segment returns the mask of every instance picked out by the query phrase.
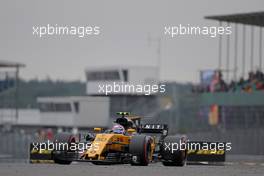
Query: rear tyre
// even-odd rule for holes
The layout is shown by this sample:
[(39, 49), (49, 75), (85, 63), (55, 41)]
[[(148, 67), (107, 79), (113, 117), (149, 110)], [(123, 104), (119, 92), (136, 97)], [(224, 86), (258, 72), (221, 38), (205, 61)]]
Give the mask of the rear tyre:
[(74, 154), (68, 154), (69, 151), (70, 153), (69, 146), (71, 146), (71, 143), (76, 143), (75, 138), (72, 134), (66, 133), (59, 133), (61, 134), (57, 134), (54, 139), (54, 144), (59, 144), (59, 143), (63, 144), (67, 144), (68, 146), (68, 150), (66, 149), (63, 150), (59, 149), (55, 149), (53, 152), (53, 157), (54, 163), (66, 165), (72, 164), (71, 163), (73, 160)]
[[(162, 145), (161, 148), (161, 155), (163, 160), (162, 163), (165, 166), (177, 166), (181, 167), (185, 165), (186, 163), (186, 159), (187, 157), (186, 152), (187, 154), (186, 150), (180, 150), (172, 151), (172, 144), (173, 144), (177, 143), (179, 147), (180, 145), (181, 137), (173, 136), (167, 136), (164, 140)], [(167, 147), (170, 146), (170, 149)]]
[(150, 137), (142, 135), (138, 135), (140, 136), (133, 136), (131, 139), (129, 147), (129, 151), (132, 155), (132, 158), (131, 165), (143, 166), (147, 166), (149, 164), (151, 157), (151, 141)]

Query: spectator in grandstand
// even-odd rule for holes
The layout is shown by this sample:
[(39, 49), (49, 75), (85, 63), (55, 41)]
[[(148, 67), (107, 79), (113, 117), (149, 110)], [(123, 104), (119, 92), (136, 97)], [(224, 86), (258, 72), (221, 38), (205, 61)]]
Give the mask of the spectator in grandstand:
[(246, 84), (244, 88), (244, 91), (249, 92), (260, 90), (263, 90), (264, 86), (263, 77), (263, 73), (260, 71), (255, 72), (257, 73), (251, 72), (249, 73), (249, 77)]
[(210, 92), (224, 92), (228, 90), (227, 88), (227, 84), (225, 82), (222, 77), (222, 73), (220, 71), (216, 71), (213, 79), (210, 85)]
[(248, 74), (248, 78), (245, 83), (243, 87), (243, 89), (244, 91), (250, 93), (248, 92), (252, 92), (254, 79), (254, 73), (253, 72), (249, 72)]
[(258, 70), (256, 73), (256, 78), (257, 80), (256, 85), (256, 89), (259, 90), (264, 90), (264, 74), (262, 72)]
[(243, 77), (242, 76), (237, 84), (236, 82), (235, 88), (236, 86), (235, 90), (238, 91), (242, 91), (244, 88), (245, 83), (246, 83)]
[(236, 82), (232, 80), (229, 86), (228, 87), (228, 91), (232, 91), (232, 92), (236, 91), (237, 87), (237, 86)]
[(209, 87), (205, 87), (201, 85), (197, 86), (196, 85), (193, 89), (193, 92), (203, 93), (204, 92), (226, 92), (228, 91), (233, 92), (242, 91), (250, 93), (250, 92), (257, 91), (264, 91), (264, 73), (261, 71), (259, 70), (254, 73), (255, 72), (249, 72), (248, 77), (249, 78), (245, 80), (242, 76), (238, 82), (232, 81), (228, 86), (226, 83), (223, 79), (222, 77), (222, 73), (220, 71), (216, 71), (214, 76)]

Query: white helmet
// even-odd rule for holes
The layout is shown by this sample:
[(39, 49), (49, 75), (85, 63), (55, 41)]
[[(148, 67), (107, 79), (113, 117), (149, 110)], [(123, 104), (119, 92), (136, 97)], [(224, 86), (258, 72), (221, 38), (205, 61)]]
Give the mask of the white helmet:
[(120, 134), (124, 134), (125, 133), (125, 129), (122, 125), (118, 124), (117, 124), (113, 126), (112, 131), (113, 133)]

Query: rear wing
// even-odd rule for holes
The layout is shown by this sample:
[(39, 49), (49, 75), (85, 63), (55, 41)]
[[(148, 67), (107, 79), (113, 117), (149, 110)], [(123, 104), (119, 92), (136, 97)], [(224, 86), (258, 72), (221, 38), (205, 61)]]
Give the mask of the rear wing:
[(162, 133), (163, 135), (167, 135), (168, 133), (168, 125), (166, 124), (142, 124), (140, 127), (139, 132), (142, 133)]

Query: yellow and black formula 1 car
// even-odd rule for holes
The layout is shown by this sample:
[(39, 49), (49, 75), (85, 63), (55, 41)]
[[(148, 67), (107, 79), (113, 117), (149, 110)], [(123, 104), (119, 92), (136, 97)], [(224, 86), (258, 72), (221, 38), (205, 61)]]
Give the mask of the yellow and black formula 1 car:
[[(78, 140), (72, 134), (60, 134), (55, 137), (54, 142), (55, 143), (60, 145), (61, 143), (66, 144), (71, 147), (63, 148), (55, 148), (52, 152), (51, 157), (55, 163), (62, 164), (69, 164), (73, 161), (84, 162), (91, 162), (94, 164), (126, 164), (147, 166), (151, 162), (161, 161), (164, 165), (177, 166), (184, 166), (186, 161), (187, 154), (187, 150), (170, 150), (172, 144), (181, 142), (182, 143), (186, 142), (186, 138), (183, 136), (168, 136), (168, 129), (166, 124), (141, 124), (139, 117), (130, 116), (130, 114), (125, 112), (118, 113), (119, 117), (115, 120), (115, 124), (112, 129), (104, 130), (99, 128), (95, 128), (93, 133), (86, 134), (84, 141)], [(89, 147), (83, 147), (81, 152), (79, 147), (75, 147), (84, 142), (84, 143), (89, 145)]]

